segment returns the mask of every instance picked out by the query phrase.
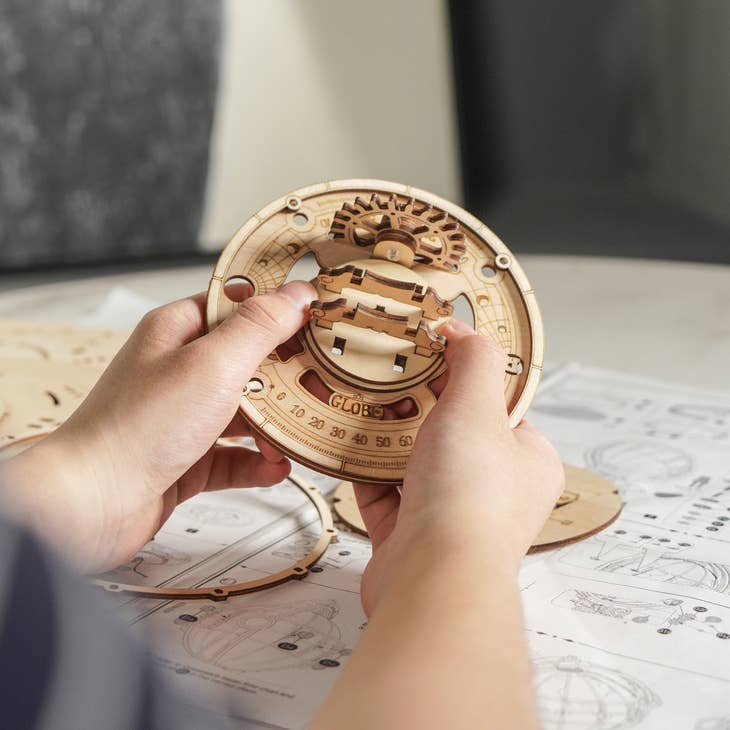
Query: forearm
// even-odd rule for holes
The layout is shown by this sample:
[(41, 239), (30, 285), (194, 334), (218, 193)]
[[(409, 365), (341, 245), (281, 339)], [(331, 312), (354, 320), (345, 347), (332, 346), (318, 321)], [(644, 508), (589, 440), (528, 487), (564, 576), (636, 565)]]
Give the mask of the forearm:
[(378, 603), (362, 639), (340, 679), (312, 726), (313, 730), (346, 727), (385, 730), (408, 727), (424, 730), (449, 728), (453, 730), (478, 727), (532, 730), (538, 727), (531, 691), (530, 676), (515, 569), (466, 556), (457, 563), (445, 560), (428, 563), (414, 556), (410, 565), (399, 566), (397, 589), (385, 594)]
[(94, 542), (94, 536), (99, 532), (88, 527), (99, 519), (99, 506), (95, 500), (95, 491), (84, 484), (85, 478), (81, 473), (73, 477), (72, 455), (59, 446), (53, 437), (48, 437), (12, 459), (0, 463), (0, 508), (17, 523), (31, 530), (42, 540), (64, 555), (83, 570), (87, 559), (98, 547)]

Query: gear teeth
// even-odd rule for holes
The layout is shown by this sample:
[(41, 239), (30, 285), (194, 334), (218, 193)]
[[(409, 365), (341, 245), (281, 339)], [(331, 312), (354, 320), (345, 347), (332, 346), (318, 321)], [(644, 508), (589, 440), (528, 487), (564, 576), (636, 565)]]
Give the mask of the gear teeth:
[[(465, 236), (457, 221), (446, 212), (428, 203), (422, 202), (413, 197), (399, 196), (395, 193), (383, 194), (372, 192), (367, 200), (360, 194), (351, 202), (345, 202), (334, 215), (330, 230), (331, 237), (358, 246), (369, 246), (374, 244), (377, 233), (391, 229), (398, 229), (409, 235), (413, 240), (412, 246), (418, 262), (451, 271), (455, 270), (466, 250)], [(366, 229), (372, 238), (360, 234), (357, 229)], [(428, 239), (438, 239), (438, 244)]]

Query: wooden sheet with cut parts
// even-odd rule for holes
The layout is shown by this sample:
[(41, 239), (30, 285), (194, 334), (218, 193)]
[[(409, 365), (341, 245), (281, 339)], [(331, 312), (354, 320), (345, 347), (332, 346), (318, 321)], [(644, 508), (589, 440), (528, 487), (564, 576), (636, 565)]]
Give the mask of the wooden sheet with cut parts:
[(52, 362), (72, 362), (83, 365), (104, 366), (108, 364), (126, 340), (129, 333), (121, 330), (88, 328), (0, 319), (0, 360), (14, 359), (31, 360), (40, 360)]
[(96, 329), (9, 320), (0, 320), (0, 446), (3, 458), (8, 458), (40, 437), (51, 432), (67, 419), (86, 396), (128, 336), (128, 332), (108, 329)]

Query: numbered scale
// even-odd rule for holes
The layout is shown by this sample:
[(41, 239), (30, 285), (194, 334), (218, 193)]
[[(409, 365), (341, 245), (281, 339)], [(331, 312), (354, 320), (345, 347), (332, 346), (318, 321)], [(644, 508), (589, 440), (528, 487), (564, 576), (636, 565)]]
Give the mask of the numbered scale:
[(503, 384), (512, 426), (521, 420), (536, 391), (543, 360), (543, 326), (533, 290), (511, 252), (487, 226), (461, 208), (430, 193), (396, 183), (371, 180), (344, 180), (309, 186), (276, 200), (246, 222), (223, 251), (210, 282), (207, 305), (207, 328), (214, 329), (239, 306), (229, 284), (247, 281), (256, 295), (273, 291), (286, 281), (294, 265), (304, 257), (313, 257), (320, 272), (314, 281), (319, 298), (311, 305), (311, 320), (292, 340), (276, 349), (258, 369), (244, 389), (240, 409), (256, 433), (296, 460), (326, 474), (373, 484), (400, 483), (418, 429), (435, 403), (445, 365), (443, 355), (447, 343), (440, 331), (462, 301), (477, 330), (500, 343), (508, 354)]

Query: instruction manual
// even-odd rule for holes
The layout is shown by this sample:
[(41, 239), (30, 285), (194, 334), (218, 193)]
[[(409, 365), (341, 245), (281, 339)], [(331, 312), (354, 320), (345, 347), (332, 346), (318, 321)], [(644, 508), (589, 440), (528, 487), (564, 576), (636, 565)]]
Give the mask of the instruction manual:
[[(520, 577), (537, 700), (545, 730), (728, 730), (730, 726), (730, 394), (713, 393), (607, 371), (571, 365), (551, 370), (528, 417), (552, 440), (565, 462), (597, 471), (618, 485), (625, 503), (621, 516), (602, 532), (561, 549), (528, 556)], [(367, 538), (344, 530), (305, 578), (225, 601), (144, 599), (114, 594), (108, 596), (154, 649), (157, 662), (186, 697), (230, 718), (241, 727), (303, 729), (327, 695), (367, 623), (359, 600), (359, 583), (371, 552)], [(223, 586), (273, 573), (305, 557), (318, 537), (319, 523), (315, 509), (290, 481), (274, 488), (205, 493), (180, 506), (158, 534), (132, 561), (103, 577), (120, 582), (172, 586)], [(296, 465), (293, 470), (329, 494), (339, 482)]]

